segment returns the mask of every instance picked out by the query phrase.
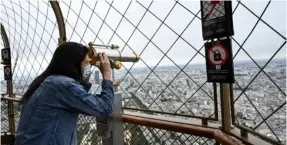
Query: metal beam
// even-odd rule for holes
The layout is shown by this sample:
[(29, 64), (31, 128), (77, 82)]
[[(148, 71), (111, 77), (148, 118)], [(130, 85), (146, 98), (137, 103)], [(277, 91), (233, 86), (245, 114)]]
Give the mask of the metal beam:
[[(15, 133), (15, 123), (14, 112), (14, 108), (13, 101), (8, 101), (8, 110), (9, 126), (9, 130), (13, 136)], [(10, 48), (10, 45), (9, 40), (6, 33), (4, 26), (1, 24), (0, 23), (1, 27), (1, 35), (3, 42), (5, 48)], [(14, 97), (13, 93), (13, 89), (12, 78), (11, 80), (7, 80), (7, 89), (8, 93), (7, 91), (9, 97), (13, 98)], [(13, 71), (12, 73), (14, 73)], [(11, 63), (11, 60), (10, 61)]]
[(58, 1), (50, 1), (50, 3), (55, 14), (59, 30), (59, 34), (58, 45), (62, 44), (62, 43), (66, 42), (66, 30), (64, 20), (61, 9), (59, 5)]

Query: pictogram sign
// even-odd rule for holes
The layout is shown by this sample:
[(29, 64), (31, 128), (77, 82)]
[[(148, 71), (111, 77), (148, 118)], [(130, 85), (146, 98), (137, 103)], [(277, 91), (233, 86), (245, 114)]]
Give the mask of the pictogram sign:
[(4, 66), (4, 79), (7, 80), (12, 80), (12, 74), (11, 67), (9, 64), (8, 66)]
[(2, 64), (7, 65), (11, 64), (10, 60), (11, 62), (11, 57), (10, 48), (3, 48), (1, 51), (1, 56), (3, 61)]
[(232, 36), (234, 33), (233, 29), (232, 14), (232, 8), (231, 1), (217, 0), (211, 0), (207, 1), (201, 1), (201, 7), (202, 27), (202, 31), (204, 40), (212, 39), (217, 38), (229, 36)]
[(232, 54), (231, 41), (229, 37), (228, 39), (222, 40), (218, 42), (211, 42), (205, 43), (206, 60), (207, 76), (207, 81), (210, 82), (220, 82), (233, 83), (234, 81), (234, 76), (233, 63)]
[(226, 62), (228, 58), (228, 54), (227, 50), (223, 45), (219, 44), (214, 44), (208, 51), (208, 56), (207, 54), (209, 62), (209, 63), (214, 66), (218, 69), (220, 69)]

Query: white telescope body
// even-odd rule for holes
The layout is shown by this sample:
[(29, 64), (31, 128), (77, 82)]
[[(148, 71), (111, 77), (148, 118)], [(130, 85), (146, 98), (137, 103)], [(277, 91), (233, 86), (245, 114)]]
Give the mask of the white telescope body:
[[(112, 64), (111, 64), (113, 68), (120, 69), (122, 66), (121, 62), (138, 62), (140, 58), (139, 55), (138, 55), (134, 53), (129, 53), (125, 52), (121, 53), (117, 48), (119, 48), (119, 47), (114, 45), (110, 46), (106, 45), (100, 45), (89, 43), (89, 53), (88, 51), (89, 60), (90, 64), (98, 66), (100, 64), (99, 60), (98, 53), (105, 53), (106, 56), (111, 60), (112, 60)], [(99, 47), (101, 48), (98, 48)]]
[(140, 57), (136, 54), (123, 52), (122, 54), (118, 49), (110, 49), (96, 48), (95, 50), (97, 55), (97, 53), (105, 53), (108, 57), (109, 58), (115, 61), (126, 62), (137, 62), (139, 58)]

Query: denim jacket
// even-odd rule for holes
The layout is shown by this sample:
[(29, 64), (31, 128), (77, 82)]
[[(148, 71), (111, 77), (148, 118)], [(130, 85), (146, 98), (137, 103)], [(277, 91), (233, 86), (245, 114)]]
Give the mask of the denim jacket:
[(68, 77), (58, 75), (54, 75), (48, 77), (38, 88), (24, 105), (23, 108), (16, 133), (16, 140), (15, 145), (77, 145), (77, 121), (79, 113), (94, 116), (109, 116), (113, 111), (114, 89), (111, 80), (103, 80), (102, 85), (102, 91), (100, 95), (93, 95), (88, 92), (92, 85), (81, 85), (73, 79)]

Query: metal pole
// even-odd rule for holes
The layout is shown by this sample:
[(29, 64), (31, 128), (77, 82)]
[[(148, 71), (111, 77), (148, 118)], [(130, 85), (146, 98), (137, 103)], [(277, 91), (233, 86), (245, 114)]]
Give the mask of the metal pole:
[[(98, 133), (103, 137), (102, 140), (103, 145), (123, 145), (124, 143), (124, 133), (122, 119), (122, 114), (123, 116), (122, 109), (122, 94), (118, 92), (118, 88), (116, 86), (115, 89), (115, 93), (114, 106), (114, 110), (111, 118), (105, 118), (107, 117), (101, 118), (103, 117), (97, 118), (97, 129), (99, 129)], [(113, 68), (112, 71), (112, 81), (115, 81), (115, 72)]]
[[(14, 108), (13, 101), (8, 101), (8, 112), (9, 126), (9, 130), (13, 136), (14, 134), (15, 136), (15, 123)], [(10, 48), (10, 44), (5, 30), (3, 25), (1, 23), (1, 34), (5, 49), (6, 48)], [(11, 80), (7, 80), (7, 92), (9, 96), (9, 97), (14, 98), (13, 92), (13, 88), (12, 79)], [(11, 65), (11, 61), (10, 59), (10, 63)]]
[(233, 84), (229, 84), (230, 86), (229, 85), (230, 91), (230, 103), (231, 107), (230, 105), (231, 109), (231, 119), (233, 125), (235, 122), (235, 114), (233, 100), (234, 102), (234, 95)]
[(58, 45), (62, 44), (62, 43), (66, 42), (66, 32), (64, 20), (61, 10), (60, 6), (59, 5), (58, 1), (50, 1), (50, 3), (55, 14), (55, 15), (57, 22), (59, 30), (59, 34)]
[(218, 100), (217, 96), (218, 98), (217, 93), (217, 83), (213, 83), (213, 88), (214, 96), (214, 100), (215, 114), (215, 119), (218, 120)]
[(220, 84), (221, 98), (221, 105), (222, 109), (221, 107), (222, 117), (222, 129), (225, 131), (229, 131), (231, 128), (231, 115), (230, 111), (231, 113), (230, 96), (230, 92), (229, 83), (222, 83)]
[(110, 131), (110, 136), (109, 136), (106, 138), (103, 137), (102, 140), (103, 145), (123, 145), (124, 143), (124, 134), (122, 118), (123, 115), (122, 110), (122, 94), (118, 92), (115, 94), (114, 107), (114, 111), (112, 115), (112, 118), (109, 118), (107, 122), (107, 131)]
[[(112, 80), (115, 82), (116, 81), (115, 76), (115, 69), (112, 69)], [(115, 92), (118, 92), (118, 87), (115, 87)]]
[[(12, 135), (15, 135), (15, 129), (16, 131), (15, 124), (15, 118), (14, 114), (15, 112), (13, 101), (8, 101), (8, 110), (9, 124), (9, 128)], [(13, 91), (13, 89), (12, 80), (9, 80), (8, 83), (8, 91), (9, 97), (14, 98)]]

